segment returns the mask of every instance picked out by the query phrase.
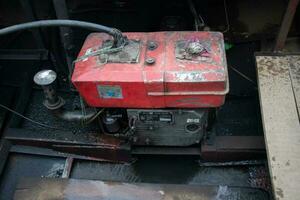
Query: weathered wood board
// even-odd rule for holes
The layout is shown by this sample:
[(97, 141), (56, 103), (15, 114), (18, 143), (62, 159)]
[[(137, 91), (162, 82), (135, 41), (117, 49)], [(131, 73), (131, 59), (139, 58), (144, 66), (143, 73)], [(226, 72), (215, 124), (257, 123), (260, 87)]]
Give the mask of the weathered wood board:
[(94, 200), (197, 200), (247, 200), (251, 199), (256, 200), (261, 200), (268, 199), (268, 193), (258, 189), (238, 187), (216, 186), (183, 185), (159, 184), (135, 184), (112, 182), (94, 181), (90, 180), (68, 179), (53, 179), (45, 178), (39, 179), (29, 178), (25, 178), (20, 181), (16, 189), (14, 197), (15, 200)]
[(298, 116), (299, 118), (300, 108), (300, 56), (290, 56), (290, 75), (292, 83), (293, 90), (295, 98), (297, 105), (298, 112)]
[(261, 109), (266, 145), (271, 178), (276, 199), (299, 199), (300, 195), (300, 130), (298, 110), (297, 105), (297, 100), (299, 106), (299, 75), (294, 75), (295, 71), (299, 72), (300, 66), (300, 56), (256, 56), (258, 83), (260, 98)]

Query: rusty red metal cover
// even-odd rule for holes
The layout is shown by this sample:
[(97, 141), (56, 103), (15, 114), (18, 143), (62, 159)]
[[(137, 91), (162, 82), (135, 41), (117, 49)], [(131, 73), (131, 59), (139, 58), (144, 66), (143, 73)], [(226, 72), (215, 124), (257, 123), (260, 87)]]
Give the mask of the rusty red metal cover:
[(223, 37), (222, 33), (216, 32), (155, 32), (151, 33), (125, 33), (130, 41), (121, 52), (109, 53), (101, 53), (101, 55), (82, 57), (100, 49), (104, 48), (110, 44), (110, 37), (103, 33), (93, 33), (88, 36), (79, 54), (79, 58), (85, 58), (76, 62), (72, 78), (72, 82), (90, 106), (99, 107), (149, 108), (157, 108), (178, 107), (182, 108), (203, 107), (216, 107), (220, 106), (224, 103), (225, 95), (229, 90), (227, 69)]

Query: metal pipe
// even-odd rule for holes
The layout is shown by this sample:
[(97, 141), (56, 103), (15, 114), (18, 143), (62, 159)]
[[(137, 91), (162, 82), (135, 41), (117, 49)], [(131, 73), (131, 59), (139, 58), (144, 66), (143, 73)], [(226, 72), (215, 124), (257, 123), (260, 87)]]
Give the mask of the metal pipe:
[(59, 118), (65, 121), (74, 122), (81, 122), (86, 123), (92, 120), (93, 118), (97, 113), (92, 109), (87, 109), (84, 114), (83, 112), (79, 110), (71, 111), (66, 110), (61, 107), (60, 108), (53, 110), (51, 110), (52, 114), (58, 118)]
[(61, 119), (66, 121), (75, 122), (80, 122), (87, 123), (91, 122), (94, 118), (96, 118), (97, 113), (96, 111), (92, 109), (88, 109), (84, 112), (76, 110), (72, 111), (65, 110), (63, 107), (65, 103), (65, 102), (62, 97), (58, 96), (55, 89), (54, 84), (55, 81), (57, 76), (56, 73), (52, 70), (42, 70), (37, 73), (34, 77), (34, 82), (38, 85), (42, 87), (44, 92), (45, 97), (44, 104), (46, 108), (52, 112), (52, 114)]

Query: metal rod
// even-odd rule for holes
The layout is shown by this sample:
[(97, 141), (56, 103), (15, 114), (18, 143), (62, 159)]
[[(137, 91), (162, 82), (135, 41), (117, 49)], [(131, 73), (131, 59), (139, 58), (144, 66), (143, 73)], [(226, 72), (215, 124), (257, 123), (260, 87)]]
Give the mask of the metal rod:
[(290, 0), (289, 2), (283, 18), (281, 25), (276, 41), (274, 49), (275, 53), (277, 51), (282, 51), (284, 47), (289, 31), (295, 14), (299, 1), (300, 0)]
[[(71, 74), (73, 70), (72, 67), (73, 66), (72, 63), (74, 59), (71, 52), (73, 51), (72, 38), (72, 32), (70, 27), (60, 27), (59, 29), (60, 33), (60, 37), (64, 52), (66, 60), (68, 66), (68, 70), (69, 74)], [(58, 19), (69, 19), (67, 5), (65, 0), (53, 0), (53, 3), (57, 18)]]

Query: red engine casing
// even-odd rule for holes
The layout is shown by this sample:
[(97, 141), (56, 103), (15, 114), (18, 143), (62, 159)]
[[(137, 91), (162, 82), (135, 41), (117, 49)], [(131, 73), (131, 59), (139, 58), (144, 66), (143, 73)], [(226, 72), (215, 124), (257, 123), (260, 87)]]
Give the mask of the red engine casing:
[[(72, 82), (86, 102), (93, 107), (146, 108), (198, 108), (219, 107), (224, 103), (225, 95), (229, 89), (228, 76), (223, 37), (222, 33), (216, 32), (154, 32), (150, 33), (124, 33), (132, 43), (134, 45), (138, 45), (138, 54), (135, 61), (120, 61), (124, 58), (130, 57), (131, 51), (129, 46), (126, 52), (122, 52), (118, 54), (118, 60), (112, 55), (113, 58), (107, 57), (103, 60), (103, 56), (91, 56), (76, 63), (72, 77)], [(83, 56), (88, 53), (103, 48), (104, 43), (111, 39), (107, 34), (101, 33), (92, 33), (87, 38), (79, 54), (79, 57)], [(191, 43), (201, 44), (203, 48), (200, 53), (190, 53)], [(150, 64), (146, 62), (147, 57), (155, 59), (154, 63)], [(151, 42), (157, 45), (155, 49), (148, 47)]]

